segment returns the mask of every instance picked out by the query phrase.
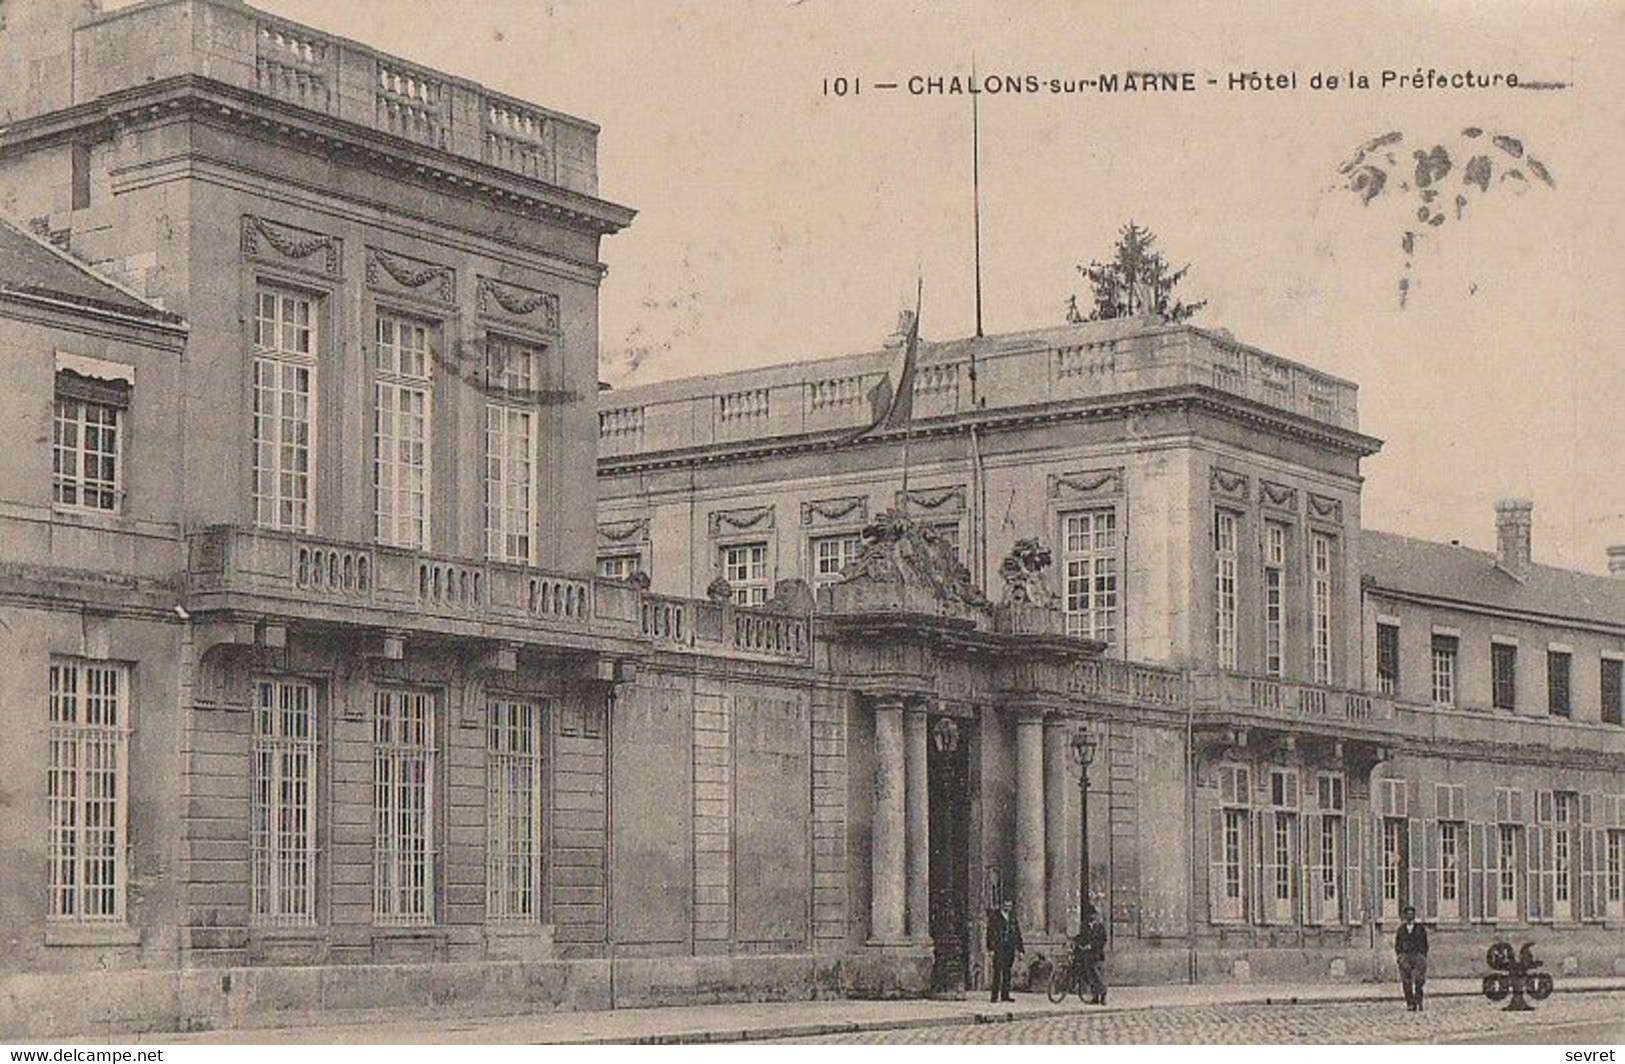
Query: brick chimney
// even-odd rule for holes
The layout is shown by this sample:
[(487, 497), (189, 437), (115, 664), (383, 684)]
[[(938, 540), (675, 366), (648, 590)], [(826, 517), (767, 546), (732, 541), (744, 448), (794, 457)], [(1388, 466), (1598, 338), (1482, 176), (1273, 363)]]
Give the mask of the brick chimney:
[(1497, 556), (1499, 566), (1520, 579), (1526, 574), (1531, 563), (1532, 501), (1525, 499), (1504, 499), (1496, 502), (1497, 528)]
[(1617, 578), (1625, 579), (1625, 544), (1606, 547), (1609, 574)]

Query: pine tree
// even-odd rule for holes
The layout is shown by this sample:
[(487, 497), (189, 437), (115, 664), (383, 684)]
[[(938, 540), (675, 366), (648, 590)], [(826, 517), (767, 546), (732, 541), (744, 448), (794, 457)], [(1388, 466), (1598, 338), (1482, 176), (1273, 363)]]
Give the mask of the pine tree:
[(1155, 250), (1156, 235), (1131, 220), (1121, 231), (1111, 259), (1105, 263), (1095, 261), (1077, 268), (1091, 285), (1093, 306), (1087, 315), (1080, 308), (1076, 294), (1068, 298), (1066, 315), (1069, 323), (1151, 315), (1173, 322), (1186, 320), (1206, 305), (1206, 300), (1188, 304), (1175, 297), (1174, 290), (1188, 272), (1189, 265), (1171, 271), (1160, 252)]

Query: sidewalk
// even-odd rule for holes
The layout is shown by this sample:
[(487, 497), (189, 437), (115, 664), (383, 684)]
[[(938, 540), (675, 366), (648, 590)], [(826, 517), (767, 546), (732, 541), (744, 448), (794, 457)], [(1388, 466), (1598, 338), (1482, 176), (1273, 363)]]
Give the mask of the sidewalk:
[[(1081, 1005), (1075, 998), (1053, 1005), (1041, 994), (1018, 994), (1015, 1003), (993, 1004), (974, 994), (964, 1001), (913, 1000), (883, 1001), (845, 999), (632, 1009), (589, 1012), (551, 1012), (499, 1017), (444, 1017), (416, 1014), (383, 1020), (274, 1028), (240, 1028), (198, 1033), (158, 1033), (122, 1038), (102, 1034), (88, 1038), (57, 1040), (64, 1044), (329, 1044), (512, 1044), (701, 1043), (804, 1038), (841, 1033), (995, 1023), (1061, 1014), (1118, 1012), (1224, 1004), (1304, 1004), (1399, 999), (1397, 984), (1214, 984), (1113, 988), (1107, 1007)], [(1559, 983), (1559, 993), (1625, 991), (1625, 978), (1568, 978)], [(1429, 996), (1479, 995), (1482, 985), (1475, 979), (1430, 980)]]

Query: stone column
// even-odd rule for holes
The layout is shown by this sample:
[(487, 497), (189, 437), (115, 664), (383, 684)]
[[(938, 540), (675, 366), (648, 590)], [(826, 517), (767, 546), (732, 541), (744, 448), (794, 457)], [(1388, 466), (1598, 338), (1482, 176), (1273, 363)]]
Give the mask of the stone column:
[(1042, 712), (1024, 710), (1018, 718), (1016, 733), (1016, 813), (1017, 915), (1023, 927), (1030, 933), (1040, 933), (1047, 927), (1045, 887), (1045, 820)]
[(871, 863), (872, 886), (871, 905), (871, 938), (882, 942), (898, 942), (904, 935), (905, 891), (905, 764), (902, 703), (900, 699), (880, 698), (874, 704), (875, 746), (875, 801), (872, 830)]
[(1047, 869), (1047, 902), (1050, 932), (1054, 934), (1067, 934), (1069, 929), (1071, 882), (1074, 877), (1075, 862), (1071, 852), (1068, 814), (1073, 783), (1069, 767), (1070, 732), (1061, 716), (1051, 715), (1044, 723), (1045, 828)]
[(906, 803), (907, 933), (912, 938), (924, 940), (930, 938), (929, 917), (930, 900), (929, 894), (928, 734), (926, 706), (917, 703), (909, 706), (904, 713), (904, 734), (906, 773)]

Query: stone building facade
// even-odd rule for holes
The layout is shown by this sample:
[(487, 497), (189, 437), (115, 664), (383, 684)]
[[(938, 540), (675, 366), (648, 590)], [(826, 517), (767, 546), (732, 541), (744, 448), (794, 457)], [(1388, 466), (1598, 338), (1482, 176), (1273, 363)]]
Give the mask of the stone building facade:
[[(599, 243), (633, 216), (596, 195), (595, 126), (228, 0), (148, 0), (112, 10), (35, 0), (8, 4), (0, 36), (0, 205), (23, 227), (0, 227), (0, 346), (9, 358), (0, 518), (0, 704), (15, 737), (1, 753), (0, 1032), (23, 1035), (295, 1021), (312, 1013), (430, 1005), (449, 1013), (923, 989), (934, 976), (963, 983), (974, 963), (963, 941), (940, 957), (922, 923), (926, 863), (887, 804), (877, 879), (897, 926), (872, 950), (850, 915), (871, 880), (849, 849), (867, 846), (874, 773), (849, 771), (855, 685), (883, 672), (861, 635), (908, 605), (945, 630), (961, 689), (1054, 700), (1099, 648), (1024, 612), (1020, 623), (972, 596), (950, 621), (937, 594), (945, 578), (903, 532), (876, 548), (872, 577), (848, 590), (847, 625), (819, 635), (807, 589), (789, 585), (750, 605), (649, 594), (635, 583), (595, 576)], [(917, 712), (943, 671), (917, 655), (900, 662), (888, 740), (919, 769), (975, 744), (935, 718), (927, 757)], [(915, 824), (929, 795), (889, 759), (880, 773)], [(938, 783), (939, 802), (960, 799), (964, 762)]]
[[(692, 594), (721, 577), (739, 603), (790, 577), (839, 590), (864, 525), (879, 509), (899, 509), (952, 544), (987, 588), (999, 585), (999, 562), (1023, 539), (1037, 539), (1054, 557), (1042, 579), (1063, 608), (1067, 632), (1104, 643), (1100, 685), (1077, 684), (1062, 702), (1031, 718), (987, 705), (977, 754), (986, 781), (967, 859), (990, 882), (1030, 851), (1031, 801), (1076, 788), (1076, 769), (1045, 749), (1043, 786), (1026, 794), (1000, 782), (1038, 734), (1088, 728), (1102, 750), (1090, 772), (1090, 809), (1047, 816), (1047, 898), (1034, 888), (1019, 897), (1029, 922), (1057, 933), (1076, 926), (1078, 848), (1087, 836), (1090, 901), (1110, 915), (1114, 969), (1122, 979), (1369, 977), (1392, 969), (1388, 939), (1404, 902), (1438, 921), (1437, 967), (1474, 972), (1494, 935), (1520, 934), (1542, 943), (1560, 970), (1609, 973), (1621, 966), (1621, 794), (1625, 788), (1618, 663), (1625, 626), (1625, 581), (1533, 565), (1527, 505), (1502, 507), (1502, 558), (1363, 530), (1360, 463), (1380, 442), (1358, 432), (1355, 386), (1206, 329), (1135, 319), (923, 345), (910, 427), (851, 437), (872, 420), (871, 389), (901, 362), (900, 343), (862, 355), (643, 386), (606, 394), (600, 416), (600, 572), (644, 572), (655, 589)], [(1491, 644), (1523, 643), (1515, 702), (1491, 698)], [(1430, 654), (1448, 636), (1461, 646), (1451, 699), (1433, 697)], [(880, 717), (858, 705), (851, 720), (854, 749), (867, 746)], [(871, 897), (871, 928), (892, 926)]]

